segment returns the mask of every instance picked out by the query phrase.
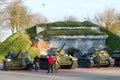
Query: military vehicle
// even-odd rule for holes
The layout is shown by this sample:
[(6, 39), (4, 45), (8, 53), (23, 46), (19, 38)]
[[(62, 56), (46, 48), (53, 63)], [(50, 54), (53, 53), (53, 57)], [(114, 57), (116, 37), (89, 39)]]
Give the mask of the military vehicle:
[(113, 52), (112, 58), (116, 61), (115, 62), (114, 66), (119, 67), (120, 67), (120, 49), (118, 48), (116, 48)]
[(62, 47), (60, 49), (56, 48), (51, 48), (47, 51), (47, 55), (42, 55), (40, 58), (40, 68), (43, 69), (47, 69), (48, 63), (47, 64), (48, 57), (46, 56), (51, 54), (55, 57), (57, 57), (57, 55), (60, 59), (59, 64), (61, 69), (62, 68), (67, 69), (65, 68), (69, 69), (73, 69), (77, 67), (77, 58), (70, 56), (67, 55), (64, 50), (62, 50), (65, 44), (65, 42)]
[(94, 57), (98, 54), (100, 57), (100, 66), (106, 67), (111, 66), (115, 65), (114, 64), (114, 59), (112, 59), (109, 55), (104, 49), (102, 49), (98, 50), (96, 52), (96, 49), (94, 53), (82, 54), (78, 59), (78, 66), (81, 67), (95, 67), (96, 66), (95, 62), (95, 58), (97, 57)]
[(18, 53), (10, 51), (9, 53), (8, 51), (8, 53), (5, 57), (3, 61), (3, 69), (5, 70), (18, 69), (26, 69), (31, 70), (33, 68), (33, 64), (31, 60), (28, 52), (27, 51), (23, 52), (20, 52), (22, 51), (20, 48), (20, 50)]

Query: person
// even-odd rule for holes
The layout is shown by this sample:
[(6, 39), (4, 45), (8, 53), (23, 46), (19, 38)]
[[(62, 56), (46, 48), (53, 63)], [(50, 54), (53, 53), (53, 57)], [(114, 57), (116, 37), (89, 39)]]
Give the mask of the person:
[(97, 68), (100, 68), (100, 55), (98, 53), (96, 56), (96, 64)]
[(50, 54), (48, 60), (48, 72), (47, 73), (51, 72), (52, 74), (53, 72), (53, 70), (54, 58), (52, 55), (53, 54)]
[(35, 55), (34, 62), (35, 68), (34, 66), (35, 71), (38, 71), (39, 69), (39, 58), (40, 57), (36, 56)]
[(108, 46), (107, 45), (104, 49), (104, 51), (107, 55), (109, 53), (108, 50)]
[(59, 56), (56, 56), (55, 63), (54, 64), (54, 68), (56, 72), (57, 70), (57, 73), (60, 66), (59, 65), (60, 60)]

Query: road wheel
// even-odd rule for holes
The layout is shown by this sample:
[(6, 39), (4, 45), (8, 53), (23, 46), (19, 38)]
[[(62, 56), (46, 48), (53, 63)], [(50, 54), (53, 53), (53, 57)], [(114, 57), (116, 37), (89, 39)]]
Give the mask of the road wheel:
[(3, 68), (6, 72), (7, 71), (11, 70), (10, 64), (9, 63), (7, 64), (4, 60), (3, 64)]
[(27, 70), (32, 70), (33, 69), (33, 65), (29, 64), (27, 66)]
[(10, 71), (11, 70), (10, 66), (4, 66), (4, 70), (6, 71)]

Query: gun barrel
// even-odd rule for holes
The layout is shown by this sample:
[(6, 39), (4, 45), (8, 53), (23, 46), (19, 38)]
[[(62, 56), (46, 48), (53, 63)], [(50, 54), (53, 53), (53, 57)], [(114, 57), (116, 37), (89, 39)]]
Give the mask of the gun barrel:
[(60, 52), (62, 50), (65, 45), (65, 42), (60, 49), (57, 51)]
[(18, 57), (22, 50), (21, 48), (18, 53), (15, 57), (15, 58)]

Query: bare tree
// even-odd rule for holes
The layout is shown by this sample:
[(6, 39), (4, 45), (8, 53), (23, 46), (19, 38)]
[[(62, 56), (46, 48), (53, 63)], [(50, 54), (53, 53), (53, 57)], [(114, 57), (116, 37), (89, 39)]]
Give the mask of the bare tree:
[(0, 42), (1, 42), (4, 35), (3, 28), (3, 26), (5, 18), (5, 10), (4, 10), (7, 0), (0, 0)]
[(112, 26), (112, 25), (116, 20), (117, 17), (115, 16), (117, 16), (115, 10), (116, 9), (107, 9), (102, 13), (98, 13), (95, 17), (96, 22), (100, 25), (103, 26), (104, 26), (108, 29), (110, 30)]
[(22, 4), (21, 0), (13, 0), (7, 7), (6, 9), (7, 19), (6, 21), (9, 25), (12, 32), (13, 33), (16, 31), (20, 31), (22, 29), (29, 27), (31, 23), (31, 19), (30, 15), (31, 15), (27, 8), (27, 7)]
[(42, 23), (48, 23), (48, 19), (44, 16), (41, 14), (33, 14), (31, 15), (32, 19), (32, 25), (34, 25)]
[(21, 5), (19, 4), (22, 4), (18, 1), (16, 0), (12, 2), (7, 6), (6, 10), (7, 14), (7, 19), (10, 25), (10, 28), (13, 34), (15, 31), (19, 31), (19, 29), (20, 19), (22, 14), (20, 13), (22, 9)]
[(102, 12), (100, 14), (100, 12), (95, 15), (94, 18), (89, 18), (91, 17), (84, 18), (85, 20), (90, 21), (99, 25), (100, 26), (104, 27), (114, 33), (120, 35), (120, 14), (116, 12), (117, 11), (113, 8), (108, 8), (106, 9)]
[[(47, 18), (45, 16), (38, 14), (31, 14), (30, 10), (28, 10), (28, 9), (24, 4), (23, 6), (22, 0), (7, 0), (10, 1), (8, 5), (7, 3), (7, 6), (3, 7), (5, 8), (1, 10), (1, 2), (2, 4), (4, 1), (5, 0), (1, 0), (0, 3), (0, 8), (1, 12), (0, 10), (0, 24), (5, 24), (5, 26), (9, 26), (9, 27), (11, 30), (12, 34), (17, 31), (19, 31), (26, 28), (30, 27), (36, 24), (43, 23), (44, 23), (48, 22)], [(2, 17), (4, 12), (4, 15), (5, 13), (4, 17)], [(5, 11), (2, 11), (3, 10)]]
[(7, 0), (0, 0), (0, 27), (2, 27), (5, 19), (5, 7), (7, 3)]
[(116, 15), (117, 18), (116, 19), (112, 24), (111, 31), (119, 35), (120, 37), (120, 14)]
[[(109, 30), (117, 34), (119, 32), (120, 22), (120, 17), (116, 11), (114, 10), (116, 9), (111, 8), (107, 8), (105, 11), (100, 13), (100, 12), (96, 14), (92, 20), (90, 21), (93, 22), (103, 27), (104, 27)], [(90, 18), (89, 17), (89, 19), (90, 19)]]
[(44, 22), (47, 22), (48, 21), (46, 17), (45, 17), (41, 15), (35, 14), (31, 14), (30, 10), (28, 10), (28, 8), (22, 4), (21, 0), (14, 0), (7, 6), (6, 10), (7, 14), (8, 18), (7, 16), (7, 21), (10, 26), (10, 28), (13, 34), (15, 31), (20, 31), (21, 30), (32, 26), (41, 22), (42, 22), (42, 20), (43, 18), (41, 17), (44, 17)]

